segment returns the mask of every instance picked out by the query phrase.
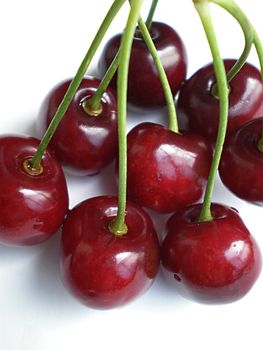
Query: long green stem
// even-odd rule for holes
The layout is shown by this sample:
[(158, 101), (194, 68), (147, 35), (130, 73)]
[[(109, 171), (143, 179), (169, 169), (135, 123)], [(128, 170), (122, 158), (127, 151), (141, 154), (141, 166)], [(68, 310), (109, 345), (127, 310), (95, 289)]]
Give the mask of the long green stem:
[(169, 119), (169, 123), (168, 127), (171, 131), (178, 132), (178, 125), (176, 112), (174, 100), (168, 80), (164, 69), (152, 39), (147, 27), (143, 21), (141, 17), (140, 17), (138, 22), (141, 34), (148, 48), (153, 59), (158, 73), (162, 84), (163, 90), (165, 97), (168, 110)]
[(263, 79), (263, 46), (261, 41), (255, 29), (254, 31), (254, 43), (257, 53), (260, 65), (261, 71), (262, 81)]
[(126, 197), (127, 175), (127, 149), (126, 126), (127, 102), (127, 97), (128, 75), (130, 57), (133, 39), (143, 2), (143, 0), (132, 0), (130, 12), (120, 47), (120, 60), (118, 72), (117, 88), (118, 108), (118, 128), (119, 150), (119, 176), (118, 199), (118, 211), (116, 219), (109, 224), (110, 231), (117, 235), (122, 235), (126, 234), (128, 229), (125, 223)]
[(146, 23), (147, 29), (150, 31), (152, 24), (153, 18), (158, 2), (158, 0), (153, 0), (151, 6), (150, 10), (148, 14), (148, 16), (145, 23)]
[(45, 150), (49, 143), (67, 109), (75, 94), (90, 64), (93, 57), (105, 34), (111, 23), (122, 6), (126, 0), (115, 0), (110, 8), (103, 21), (89, 49), (82, 62), (63, 99), (57, 110), (55, 115), (46, 132), (42, 139), (42, 140), (35, 155), (32, 160), (32, 167), (36, 169), (40, 169), (40, 163)]
[(234, 78), (243, 66), (247, 60), (249, 54), (253, 43), (254, 33), (253, 27), (247, 17), (237, 4), (232, 0), (210, 0), (210, 2), (214, 3), (223, 8), (235, 18), (240, 25), (242, 29), (244, 35), (245, 41), (245, 46), (243, 51), (241, 55), (234, 65), (227, 73), (227, 79), (228, 83)]
[[(263, 80), (263, 46), (261, 41), (255, 29), (254, 32), (254, 43), (257, 53), (257, 54), (259, 61), (261, 70), (262, 82)], [(258, 148), (262, 153), (263, 151), (263, 126), (262, 128), (262, 135), (259, 141), (258, 142)]]
[(118, 51), (111, 64), (100, 83), (100, 84), (92, 98), (90, 99), (89, 104), (91, 108), (91, 109), (96, 110), (98, 109), (101, 103), (101, 100), (104, 93), (108, 87), (112, 79), (118, 68), (119, 64), (119, 60), (120, 56)]
[(218, 86), (219, 98), (220, 114), (218, 134), (215, 149), (215, 151), (211, 167), (202, 208), (199, 219), (199, 221), (208, 221), (212, 219), (211, 208), (211, 201), (217, 172), (223, 148), (226, 133), (228, 116), (228, 85), (223, 61), (222, 61), (212, 20), (208, 1), (201, 0), (199, 1), (195, 1), (195, 6), (200, 18), (208, 41), (213, 59), (215, 73)]

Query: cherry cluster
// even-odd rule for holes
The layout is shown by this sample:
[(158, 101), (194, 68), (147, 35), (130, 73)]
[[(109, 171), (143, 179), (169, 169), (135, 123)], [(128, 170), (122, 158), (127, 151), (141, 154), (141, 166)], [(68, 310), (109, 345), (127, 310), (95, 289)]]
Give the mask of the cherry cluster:
[[(74, 296), (89, 307), (110, 308), (125, 304), (148, 290), (158, 273), (160, 262), (163, 270), (176, 289), (186, 296), (205, 303), (224, 303), (236, 301), (245, 295), (255, 283), (261, 271), (261, 254), (257, 244), (240, 217), (237, 210), (211, 201), (215, 179), (218, 169), (222, 181), (229, 190), (242, 199), (258, 205), (263, 205), (263, 92), (262, 73), (246, 61), (251, 48), (255, 45), (263, 71), (263, 48), (255, 30), (239, 7), (231, 0), (194, 0), (194, 4), (202, 22), (214, 61), (197, 71), (191, 78), (187, 79), (187, 61), (186, 48), (176, 31), (167, 24), (152, 21), (157, 1), (153, 1), (146, 23), (139, 17), (143, 0), (130, 0), (130, 10), (125, 31), (111, 38), (105, 46), (98, 63), (100, 79), (86, 75), (87, 69), (109, 26), (126, 0), (114, 0), (74, 79), (62, 82), (52, 89), (42, 103), (37, 121), (37, 129), (41, 141), (32, 137), (5, 135), (0, 136), (0, 244), (18, 246), (40, 244), (62, 228), (60, 268), (63, 282)], [(118, 184), (118, 197), (104, 196), (87, 199), (70, 210), (67, 186), (63, 170), (76, 176), (95, 175), (116, 159), (116, 176)], [(245, 47), (239, 59), (221, 59), (209, 10), (210, 1), (222, 7), (239, 21), (245, 36)], [(127, 103), (139, 112), (167, 106), (169, 127), (150, 122), (137, 124), (126, 136), (126, 119)], [(172, 215), (166, 224), (166, 233), (163, 240), (157, 235), (151, 217), (153, 212)]]

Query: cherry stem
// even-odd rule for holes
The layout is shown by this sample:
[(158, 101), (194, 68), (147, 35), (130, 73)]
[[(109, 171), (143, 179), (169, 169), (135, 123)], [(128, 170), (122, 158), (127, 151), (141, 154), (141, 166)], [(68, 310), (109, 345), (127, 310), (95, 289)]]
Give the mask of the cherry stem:
[(119, 152), (119, 173), (118, 196), (118, 210), (116, 219), (110, 222), (109, 226), (109, 230), (116, 235), (120, 236), (126, 234), (128, 230), (128, 228), (125, 222), (126, 201), (127, 175), (127, 148), (126, 125), (127, 103), (128, 72), (133, 39), (143, 2), (143, 0), (131, 0), (131, 7), (125, 30), (121, 41), (120, 50), (119, 66), (118, 70), (117, 91), (118, 115), (118, 130)]
[(202, 207), (199, 219), (200, 222), (213, 220), (211, 212), (211, 201), (217, 173), (220, 161), (224, 143), (227, 128), (228, 114), (228, 86), (224, 64), (221, 57), (213, 24), (211, 17), (209, 3), (205, 0), (196, 1), (193, 2), (200, 17), (207, 39), (212, 54), (215, 73), (218, 86), (219, 98), (219, 112), (220, 110), (219, 126), (214, 155), (212, 162), (205, 193), (204, 201)]
[(168, 110), (169, 120), (169, 124), (168, 126), (169, 130), (173, 131), (178, 133), (179, 132), (176, 112), (174, 100), (168, 80), (164, 69), (153, 41), (145, 23), (143, 21), (141, 17), (140, 17), (138, 22), (141, 34), (148, 48), (153, 59), (158, 73), (162, 84), (163, 90), (165, 97)]
[[(210, 2), (216, 4), (224, 9), (234, 17), (240, 25), (242, 29), (244, 35), (245, 41), (245, 46), (243, 51), (240, 57), (236, 62), (232, 68), (227, 72), (227, 80), (229, 84), (232, 79), (236, 76), (246, 62), (252, 47), (254, 36), (254, 31), (252, 26), (250, 22), (247, 17), (236, 3), (232, 0), (210, 0)], [(217, 86), (216, 83), (213, 87), (213, 92), (217, 97)]]
[(256, 30), (254, 30), (254, 43), (259, 60), (261, 71), (262, 79), (263, 81), (263, 46)]
[(148, 16), (145, 23), (147, 27), (148, 30), (150, 31), (151, 28), (154, 15), (158, 2), (158, 0), (153, 0), (151, 6), (150, 10), (149, 11)]
[(99, 108), (101, 104), (101, 100), (104, 93), (108, 87), (112, 79), (118, 68), (119, 64), (119, 51), (118, 51), (111, 64), (104, 76), (100, 84), (92, 98), (88, 101), (92, 109), (95, 110), (99, 109)]
[[(256, 49), (257, 55), (259, 60), (261, 72), (262, 80), (263, 82), (263, 46), (261, 41), (255, 29), (254, 32), (254, 45)], [(263, 126), (262, 128), (262, 134), (260, 139), (258, 142), (257, 146), (259, 151), (263, 152)]]
[(256, 30), (254, 30), (254, 43), (257, 53), (259, 61), (261, 73), (262, 79), (263, 81), (263, 46)]
[(90, 64), (92, 59), (96, 52), (98, 47), (107, 31), (111, 23), (121, 8), (125, 1), (126, 0), (115, 0), (110, 8), (103, 21), (89, 49), (79, 67), (76, 74), (69, 87), (50, 124), (46, 132), (43, 137), (34, 157), (32, 159), (32, 166), (37, 170), (40, 166), (41, 160), (44, 153), (48, 145), (60, 122), (68, 108)]

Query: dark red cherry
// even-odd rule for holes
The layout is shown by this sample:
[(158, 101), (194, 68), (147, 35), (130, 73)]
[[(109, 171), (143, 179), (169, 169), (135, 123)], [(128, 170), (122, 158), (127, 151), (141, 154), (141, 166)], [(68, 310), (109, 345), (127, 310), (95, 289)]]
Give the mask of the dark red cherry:
[(168, 213), (195, 202), (201, 198), (206, 184), (212, 158), (212, 152), (211, 147), (207, 141), (201, 136), (193, 134), (180, 134), (172, 132), (160, 125), (152, 123), (142, 123), (133, 128), (128, 135), (128, 167), (127, 171), (128, 175), (128, 197), (142, 206), (146, 207), (161, 213)]
[(241, 219), (236, 210), (219, 204), (212, 204), (212, 210), (213, 220), (208, 222), (197, 222), (202, 205), (198, 204), (184, 209), (171, 217), (168, 221), (167, 226), (167, 235), (164, 240), (161, 249), (161, 258), (165, 273), (170, 281), (181, 294), (202, 303), (227, 303), (236, 301), (245, 295), (252, 287), (260, 274), (261, 268), (261, 255), (258, 246)]
[[(212, 95), (211, 90), (215, 82), (213, 65), (209, 64), (198, 71), (188, 80), (185, 83), (180, 91), (178, 102), (178, 112), (179, 122), (181, 129), (194, 131), (206, 137), (214, 143), (216, 139), (217, 135), (219, 116), (219, 103), (217, 98)], [(250, 120), (259, 117), (263, 114), (263, 88), (261, 74), (257, 68), (247, 62), (229, 85), (230, 90), (229, 97), (228, 135), (235, 130), (241, 125)], [(236, 61), (231, 59), (224, 60), (226, 72), (232, 67)]]
[(109, 231), (108, 224), (116, 217), (117, 209), (117, 198), (113, 197), (102, 196), (89, 199), (76, 206), (69, 214), (63, 227), (62, 238), (61, 271), (63, 282), (70, 291), (79, 301), (92, 308), (106, 309), (124, 305), (145, 292), (151, 285), (158, 271), (159, 263), (159, 242), (150, 217), (138, 206), (128, 201), (126, 212), (126, 223), (128, 227), (128, 233), (123, 236), (117, 236)]
[[(55, 133), (51, 141), (50, 146), (55, 152), (56, 155), (68, 172), (77, 175), (92, 175), (99, 172), (102, 168), (108, 165), (115, 157), (117, 146), (117, 112), (116, 101), (113, 93), (109, 89), (104, 93), (102, 101), (102, 112), (97, 116), (91, 116), (85, 110), (83, 103), (92, 97), (99, 85), (100, 81), (94, 78), (89, 77), (85, 77), (82, 82), (76, 94)], [(41, 136), (43, 135), (51, 121), (68, 88), (71, 81), (67, 80), (52, 89), (43, 102), (39, 114), (38, 123), (37, 127)]]
[(233, 133), (228, 139), (224, 147), (219, 170), (221, 179), (225, 186), (237, 196), (243, 199), (254, 203), (255, 204), (263, 205), (263, 153), (258, 148), (258, 143), (262, 135), (263, 121), (263, 117), (246, 123)]
[(64, 175), (60, 165), (52, 153), (46, 150), (42, 160), (42, 173), (37, 175), (29, 174), (25, 169), (25, 161), (33, 157), (39, 144), (39, 140), (30, 137), (12, 136), (0, 136), (0, 243), (7, 245), (30, 245), (37, 244), (46, 240), (58, 230), (63, 222), (68, 209), (68, 195), (66, 183)]
[[(147, 47), (139, 32), (138, 31), (133, 42), (129, 71), (128, 92), (128, 102), (136, 107), (145, 108), (163, 107), (166, 103), (161, 83), (155, 65)], [(185, 48), (181, 39), (174, 29), (166, 24), (158, 22), (153, 22), (151, 29), (151, 35), (166, 73), (173, 94), (175, 94), (186, 77), (187, 60)], [(103, 51), (99, 61), (99, 68), (101, 76), (103, 76), (116, 54), (119, 48), (122, 34), (118, 34), (109, 40)], [(116, 75), (111, 84), (116, 88)]]

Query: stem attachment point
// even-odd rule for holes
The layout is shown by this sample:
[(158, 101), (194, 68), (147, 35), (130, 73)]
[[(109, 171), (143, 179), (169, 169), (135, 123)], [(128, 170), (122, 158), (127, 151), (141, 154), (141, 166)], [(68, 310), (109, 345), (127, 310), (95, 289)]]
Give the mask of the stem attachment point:
[(124, 223), (120, 225), (120, 224), (116, 218), (115, 220), (111, 221), (108, 226), (109, 231), (119, 237), (123, 236), (128, 233), (128, 228), (126, 224)]
[[(211, 86), (211, 90), (210, 91), (212, 96), (218, 100), (220, 99), (219, 94), (217, 83), (216, 82)], [(228, 96), (229, 96), (231, 92), (231, 88), (229, 84), (228, 85)]]
[(258, 141), (257, 146), (258, 150), (263, 153), (263, 138), (261, 137), (262, 138)]
[(24, 160), (22, 164), (23, 164), (23, 170), (28, 174), (33, 176), (37, 176), (43, 173), (44, 170), (42, 165), (40, 163), (39, 165), (36, 169), (33, 164), (33, 158), (28, 158)]
[(89, 99), (84, 99), (81, 103), (81, 107), (82, 107), (84, 111), (88, 116), (95, 117), (99, 116), (102, 113), (103, 109), (102, 104), (100, 103), (97, 108), (94, 108), (92, 103), (92, 99), (88, 98)]

